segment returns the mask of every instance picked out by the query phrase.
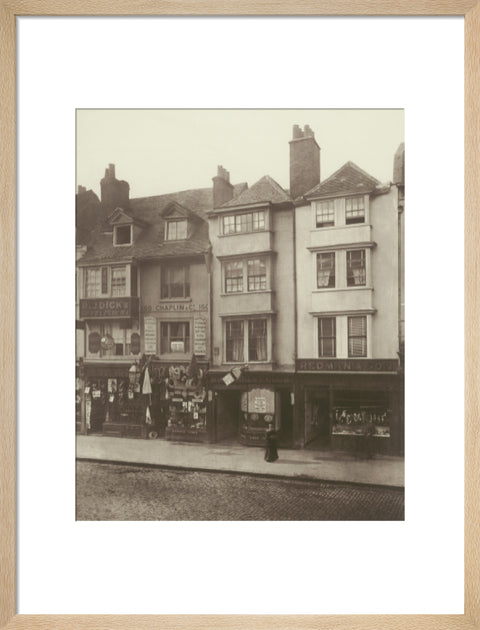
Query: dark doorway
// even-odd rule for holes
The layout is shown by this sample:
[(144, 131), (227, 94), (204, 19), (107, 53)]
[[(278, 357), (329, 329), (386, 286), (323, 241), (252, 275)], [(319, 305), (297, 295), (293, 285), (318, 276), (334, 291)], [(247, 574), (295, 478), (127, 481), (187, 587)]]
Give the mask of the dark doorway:
[(216, 428), (216, 442), (221, 441), (234, 439), (238, 439), (241, 410), (241, 392), (237, 391), (217, 391), (215, 408)]
[(280, 391), (280, 419), (281, 421), (278, 433), (279, 446), (289, 448), (293, 447), (293, 407), (291, 403), (291, 396), (290, 391)]

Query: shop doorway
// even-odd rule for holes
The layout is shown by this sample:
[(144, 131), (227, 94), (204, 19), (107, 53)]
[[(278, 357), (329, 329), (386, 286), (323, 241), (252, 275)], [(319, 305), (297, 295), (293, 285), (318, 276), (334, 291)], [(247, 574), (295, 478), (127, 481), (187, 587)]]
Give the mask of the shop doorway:
[(293, 409), (290, 391), (280, 391), (280, 425), (278, 433), (279, 447), (290, 448), (293, 446)]
[(216, 429), (216, 442), (232, 440), (238, 441), (241, 409), (241, 392), (237, 391), (220, 391), (216, 398), (215, 407)]
[(305, 410), (305, 443), (314, 448), (324, 448), (329, 446), (330, 440), (329, 396), (327, 390), (318, 389), (306, 392)]

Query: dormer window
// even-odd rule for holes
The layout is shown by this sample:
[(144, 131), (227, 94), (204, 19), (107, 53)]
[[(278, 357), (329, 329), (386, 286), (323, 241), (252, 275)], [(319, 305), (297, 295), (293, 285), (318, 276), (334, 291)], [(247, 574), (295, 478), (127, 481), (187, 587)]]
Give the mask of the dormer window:
[(132, 245), (132, 225), (115, 225), (114, 228), (114, 245), (118, 246), (123, 245)]
[(166, 226), (166, 240), (183, 240), (187, 238), (187, 220), (168, 220)]

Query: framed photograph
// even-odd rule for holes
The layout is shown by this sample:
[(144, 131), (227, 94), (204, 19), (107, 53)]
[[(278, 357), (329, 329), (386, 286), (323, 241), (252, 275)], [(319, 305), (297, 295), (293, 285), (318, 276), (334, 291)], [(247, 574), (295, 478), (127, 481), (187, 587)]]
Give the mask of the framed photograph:
[(0, 626), (7, 628), (332, 628), (476, 628), (479, 622), (477, 366), (479, 140), (479, 5), (475, 1), (418, 3), (293, 3), (221, 5), (215, 2), (162, 4), (100, 2), (93, 12), (74, 3), (1, 1), (2, 149), (0, 153), (2, 252), (2, 383), (0, 437)]

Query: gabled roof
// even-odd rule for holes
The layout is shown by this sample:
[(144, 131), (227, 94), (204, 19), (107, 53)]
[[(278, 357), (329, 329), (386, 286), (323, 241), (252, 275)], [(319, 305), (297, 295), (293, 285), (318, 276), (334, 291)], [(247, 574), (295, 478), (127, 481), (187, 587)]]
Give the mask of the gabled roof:
[[(131, 199), (128, 210), (117, 209), (109, 217), (122, 216), (130, 217), (134, 224), (147, 227), (138, 231), (132, 246), (113, 246), (112, 226), (108, 219), (96, 226), (86, 253), (78, 264), (99, 264), (107, 262), (169, 258), (170, 257), (203, 255), (210, 250), (206, 213), (212, 209), (213, 201), (212, 187), (208, 188), (187, 190), (163, 195)], [(165, 241), (165, 221), (174, 216), (187, 216), (189, 220), (189, 237), (185, 240)], [(238, 194), (245, 189), (246, 184), (237, 184), (234, 188), (234, 193)]]
[(222, 205), (221, 209), (233, 207), (239, 207), (259, 203), (267, 203), (278, 204), (291, 201), (291, 199), (285, 191), (274, 179), (267, 175), (265, 175), (249, 188), (244, 190), (240, 195)]
[(128, 225), (133, 224), (143, 228), (148, 227), (148, 223), (145, 222), (132, 215), (130, 212), (126, 212), (123, 208), (117, 207), (109, 216), (107, 219), (108, 225)]
[(371, 193), (381, 183), (376, 179), (364, 171), (353, 162), (349, 161), (326, 179), (318, 184), (312, 189), (305, 193), (304, 197), (309, 198), (317, 198), (351, 194)]

